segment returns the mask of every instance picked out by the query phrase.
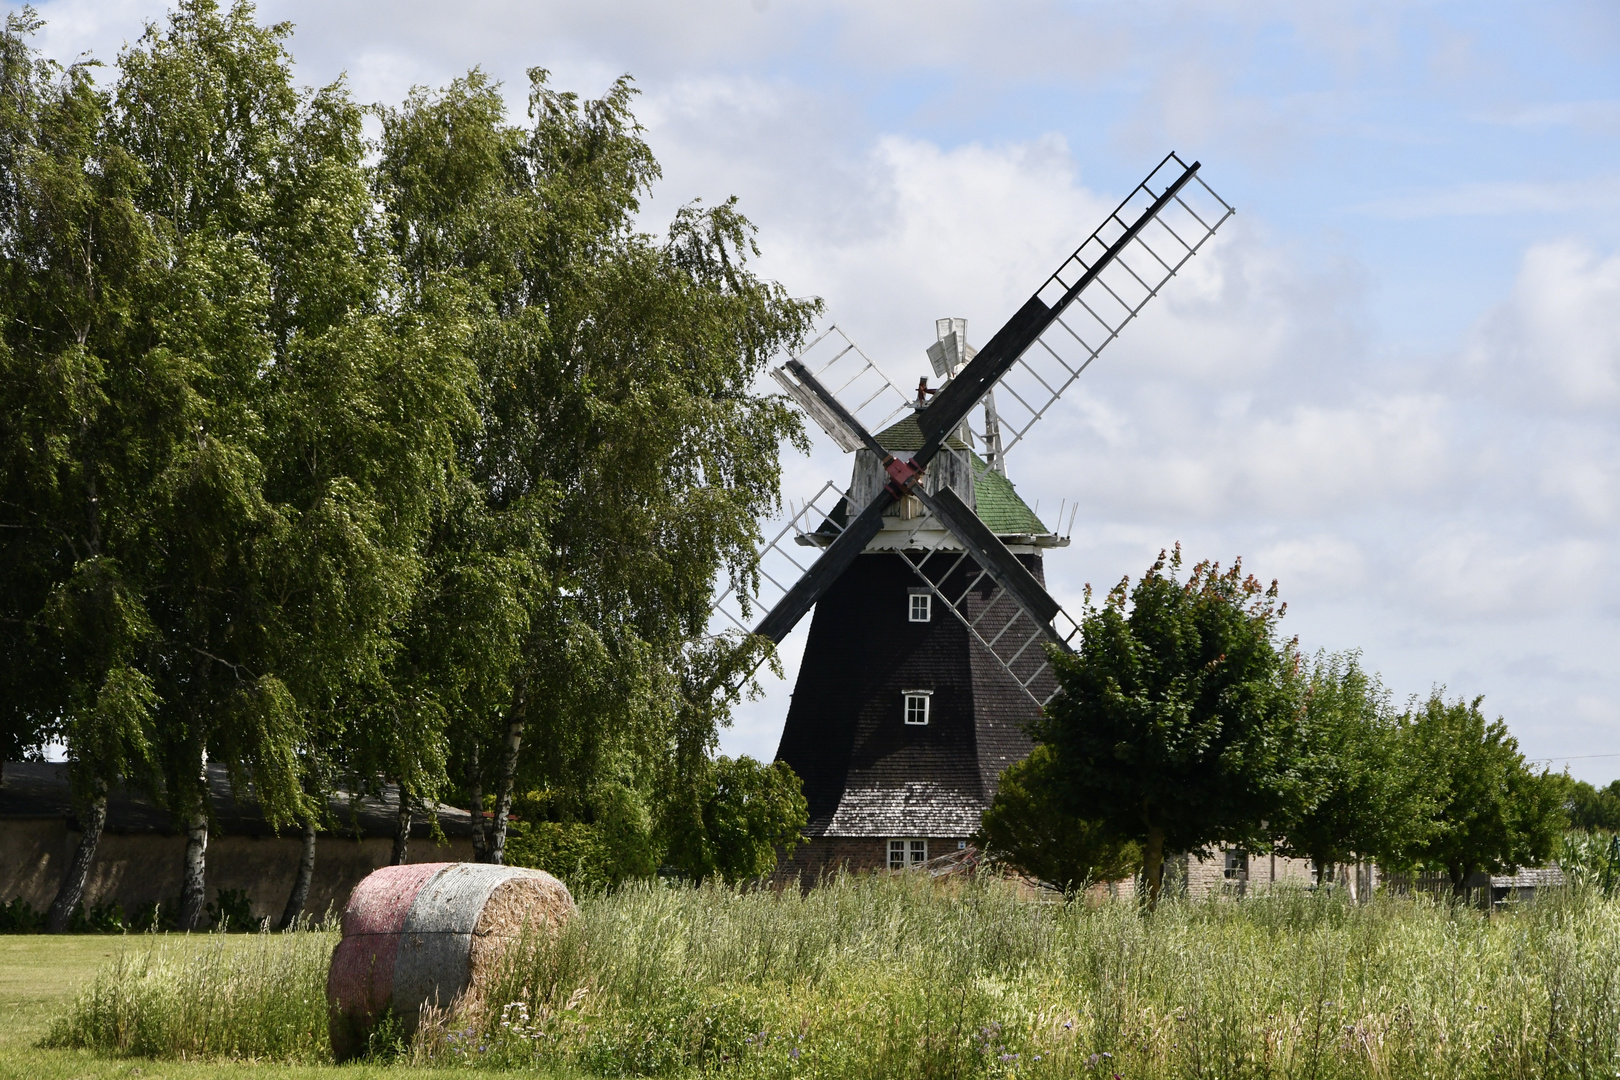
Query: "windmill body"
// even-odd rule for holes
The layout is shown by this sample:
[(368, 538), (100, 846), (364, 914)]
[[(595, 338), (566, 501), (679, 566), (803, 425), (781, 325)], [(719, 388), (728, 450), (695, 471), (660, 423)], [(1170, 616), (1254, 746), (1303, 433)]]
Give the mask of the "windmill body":
[[(953, 557), (962, 547), (914, 500), (901, 499), (863, 551), (817, 602), (777, 756), (802, 778), (809, 807), (808, 841), (786, 870), (811, 876), (835, 866), (858, 868), (911, 866), (964, 848), (975, 834), (1004, 767), (1026, 756), (1033, 747), (1025, 728), (1039, 710), (1031, 696), (966, 625), (940, 608), (939, 594), (964, 597), (958, 606), (971, 621), (1004, 622), (1013, 607), (970, 562)], [(1044, 581), (1042, 551), (1068, 543), (1040, 521), (1006, 480), (957, 438), (930, 468), (929, 485), (951, 487), (1038, 581)], [(846, 505), (869, 502), (886, 478), (874, 453), (858, 450)], [(890, 453), (915, 452), (923, 439), (914, 418), (908, 418), (875, 436)], [(1049, 671), (1037, 674), (1030, 688), (1043, 698), (1056, 688)], [(920, 563), (938, 591), (921, 582), (913, 565)]]

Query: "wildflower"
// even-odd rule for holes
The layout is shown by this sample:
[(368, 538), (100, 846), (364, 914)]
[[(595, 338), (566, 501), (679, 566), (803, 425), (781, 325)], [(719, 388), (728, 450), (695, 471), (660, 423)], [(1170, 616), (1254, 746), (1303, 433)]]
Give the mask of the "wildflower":
[(796, 1061), (800, 1056), (800, 1050), (796, 1045), (790, 1049), (790, 1057)]
[(1101, 1057), (1098, 1053), (1093, 1053), (1086, 1059), (1086, 1065), (1088, 1068), (1095, 1067), (1098, 1063)]
[(1074, 1025), (1073, 1020), (1066, 1020), (1062, 1026), (1066, 1029), (1072, 1029)]

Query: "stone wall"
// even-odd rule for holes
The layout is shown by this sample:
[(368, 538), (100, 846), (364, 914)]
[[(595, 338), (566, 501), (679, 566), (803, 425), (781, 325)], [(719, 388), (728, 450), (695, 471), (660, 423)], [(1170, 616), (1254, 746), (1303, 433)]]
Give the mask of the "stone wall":
[(1186, 853), (1166, 857), (1165, 889), (1183, 890), (1189, 899), (1202, 899), (1213, 893), (1227, 891), (1240, 895), (1278, 885), (1309, 886), (1315, 881), (1310, 861), (1265, 854), (1248, 855), (1246, 870), (1240, 858), (1233, 858), (1232, 875), (1228, 876), (1229, 851), (1221, 849), (1205, 860)]
[[(797, 879), (805, 883), (813, 883), (817, 877), (841, 869), (851, 872), (858, 872), (888, 869), (888, 837), (818, 837), (798, 846), (790, 859), (779, 859), (778, 868), (773, 877), (780, 881)], [(967, 837), (930, 838), (928, 842), (929, 859), (957, 853), (962, 845), (969, 842)]]
[[(185, 840), (180, 834), (104, 832), (86, 883), (85, 902), (89, 906), (116, 900), (128, 914), (145, 905), (170, 902), (179, 897)], [(295, 878), (302, 837), (213, 835), (208, 841), (206, 867), (206, 897), (213, 903), (221, 888), (246, 892), (256, 917), (279, 918)], [(81, 835), (62, 818), (0, 820), (0, 903), (19, 897), (42, 912), (49, 907)], [(355, 838), (323, 834), (318, 841), (315, 873), (305, 912), (318, 917), (330, 907), (340, 912), (353, 886), (370, 872), (391, 862), (392, 838), (385, 837)], [(440, 847), (427, 838), (413, 838), (408, 849), (409, 862), (472, 861), (471, 837), (462, 836)]]

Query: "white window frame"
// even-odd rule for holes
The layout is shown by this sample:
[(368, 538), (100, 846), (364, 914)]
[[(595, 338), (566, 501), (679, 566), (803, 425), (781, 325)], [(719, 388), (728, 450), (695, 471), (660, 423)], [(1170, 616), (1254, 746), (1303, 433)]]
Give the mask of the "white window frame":
[(931, 622), (932, 592), (926, 589), (912, 588), (908, 593), (908, 620), (913, 623), (924, 623)]
[[(903, 719), (906, 726), (927, 726), (931, 719), (931, 698), (933, 691), (924, 689), (908, 689), (903, 691)], [(920, 703), (920, 710), (914, 712), (913, 703)], [(913, 719), (920, 712), (920, 719)]]
[(888, 868), (892, 871), (902, 870), (922, 865), (927, 862), (928, 856), (927, 848), (928, 842), (926, 838), (893, 838), (888, 841)]

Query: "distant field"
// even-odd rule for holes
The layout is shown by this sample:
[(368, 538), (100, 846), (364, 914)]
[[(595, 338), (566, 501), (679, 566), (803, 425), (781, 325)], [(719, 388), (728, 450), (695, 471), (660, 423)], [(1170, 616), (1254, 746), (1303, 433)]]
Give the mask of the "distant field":
[[(1151, 1080), (1185, 1077), (1407, 1078), (1614, 1077), (1620, 1066), (1620, 901), (1572, 891), (1490, 915), (1425, 899), (1382, 896), (1367, 904), (1297, 891), (1196, 903), (1168, 901), (1149, 919), (1128, 903), (1076, 904), (1030, 901), (995, 880), (941, 886), (925, 879), (878, 877), (840, 881), (804, 895), (648, 886), (582, 898), (580, 915), (558, 941), (532, 943), (491, 991), (486, 1009), (453, 1018), (395, 1053), (431, 1067), (520, 1070), (527, 1075), (718, 1076), (739, 1078), (1046, 1077)], [(26, 999), (27, 1021), (1, 1045), (0, 1080), (182, 1075), (330, 1076), (322, 991), (331, 933), (130, 940), (127, 954), (107, 938), (21, 939), (2, 976), (10, 1000)], [(373, 1063), (340, 1072), (400, 1077), (423, 1070)], [(94, 993), (68, 1000), (99, 961), (105, 961)], [(46, 1031), (73, 1050), (30, 1048)], [(180, 1063), (182, 1056), (284, 1064)]]

